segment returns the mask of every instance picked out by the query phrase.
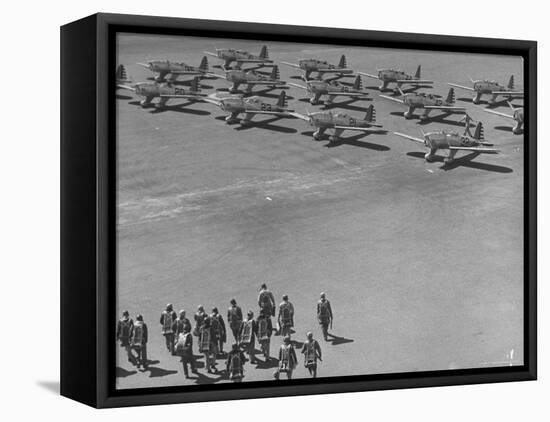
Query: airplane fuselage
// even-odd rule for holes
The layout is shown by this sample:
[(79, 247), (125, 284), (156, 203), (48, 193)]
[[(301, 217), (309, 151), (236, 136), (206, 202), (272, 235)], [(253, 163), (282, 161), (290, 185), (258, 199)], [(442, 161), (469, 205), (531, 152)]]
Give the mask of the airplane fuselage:
[(310, 124), (314, 127), (326, 129), (331, 128), (337, 126), (358, 127), (365, 128), (372, 127), (370, 123), (366, 121), (361, 119), (357, 119), (345, 113), (337, 112), (338, 113), (326, 112), (320, 112), (316, 113), (309, 114), (310, 120)]
[[(408, 110), (404, 114), (404, 118), (412, 118), (414, 110), (417, 108), (423, 109), (427, 106), (434, 106), (438, 107), (451, 105), (444, 100), (431, 94), (421, 93), (413, 93), (404, 93), (403, 100), (403, 104), (408, 106)], [(421, 120), (427, 119), (430, 109), (426, 109), (424, 113), (420, 116)]]
[[(150, 105), (153, 99), (165, 95), (201, 95), (198, 91), (194, 91), (170, 85), (151, 83), (142, 83), (135, 86), (135, 94), (144, 98), (141, 104), (144, 107)], [(162, 98), (157, 106), (164, 106), (168, 100), (168, 98)]]
[(441, 149), (445, 149), (449, 150), (449, 155), (443, 160), (447, 164), (452, 162), (457, 151), (449, 148), (452, 147), (480, 147), (482, 144), (478, 140), (467, 135), (452, 131), (444, 131), (425, 133), (424, 140), (426, 147), (430, 149), (425, 155), (425, 159), (430, 162), (434, 160), (437, 150)]
[(164, 61), (152, 61), (148, 62), (150, 67), (151, 71), (158, 73), (167, 72), (165, 73), (170, 73), (174, 71), (185, 72), (191, 72), (202, 73), (198, 68), (194, 66), (188, 65), (182, 62), (171, 62), (166, 60)]
[(399, 80), (412, 80), (416, 79), (412, 76), (400, 70), (392, 69), (382, 69), (378, 71), (378, 77), (381, 81), (388, 82), (395, 82)]
[(283, 84), (283, 82), (277, 79), (273, 79), (269, 76), (265, 75), (252, 71), (245, 71), (237, 69), (233, 70), (226, 71), (226, 81), (233, 83), (232, 87), (230, 88), (230, 92), (233, 93), (237, 92), (240, 84), (248, 84), (247, 91), (250, 92), (254, 84), (258, 82), (262, 82), (262, 85), (270, 85), (265, 82), (272, 82), (273, 87)]

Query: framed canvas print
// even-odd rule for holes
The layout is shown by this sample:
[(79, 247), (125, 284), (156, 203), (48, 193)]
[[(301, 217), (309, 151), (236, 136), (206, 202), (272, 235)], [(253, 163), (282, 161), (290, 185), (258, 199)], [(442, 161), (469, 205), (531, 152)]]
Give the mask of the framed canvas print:
[(121, 15), (96, 14), (61, 28), (61, 188), (61, 269), (61, 394), (92, 406), (106, 407), (525, 380), (536, 379), (536, 42)]

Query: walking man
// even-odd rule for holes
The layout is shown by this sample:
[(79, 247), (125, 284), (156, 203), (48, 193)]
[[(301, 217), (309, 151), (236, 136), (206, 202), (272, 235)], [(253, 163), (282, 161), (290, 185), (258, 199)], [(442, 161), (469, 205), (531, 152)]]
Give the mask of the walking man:
[(263, 311), (271, 316), (275, 316), (275, 311), (276, 305), (274, 296), (271, 291), (267, 289), (267, 286), (264, 282), (261, 286), (260, 291), (258, 298), (258, 304), (260, 308), (260, 311)]
[(333, 316), (330, 301), (326, 299), (326, 295), (324, 292), (320, 294), (320, 299), (317, 305), (317, 315), (318, 321), (321, 326), (323, 334), (324, 340), (328, 342), (328, 334), (329, 325), (332, 330)]
[(279, 330), (282, 336), (290, 335), (294, 326), (294, 308), (291, 302), (289, 302), (288, 295), (283, 295), (283, 301), (279, 306), (278, 316), (278, 320)]
[(199, 352), (203, 353), (205, 360), (205, 367), (208, 373), (212, 373), (216, 371), (215, 366), (215, 357), (217, 353), (217, 348), (213, 336), (210, 318), (207, 316), (203, 321), (200, 329), (199, 342)]
[(166, 347), (168, 351), (172, 354), (174, 354), (174, 340), (175, 338), (173, 328), (173, 323), (178, 318), (173, 308), (172, 304), (167, 304), (165, 309), (162, 313), (160, 318), (160, 322), (162, 329), (162, 333), (165, 338)]
[(136, 321), (132, 328), (131, 333), (131, 349), (136, 352), (135, 361), (136, 359), (136, 365), (139, 370), (141, 366), (144, 370), (148, 367), (147, 354), (148, 330), (147, 326), (143, 320), (143, 316), (140, 314), (136, 316)]
[(241, 327), (239, 333), (239, 345), (248, 353), (250, 361), (252, 364), (256, 363), (255, 354), (255, 335), (257, 331), (256, 323), (253, 317), (254, 316), (252, 311), (248, 311), (247, 315), (247, 319), (241, 323)]
[(208, 317), (208, 315), (204, 310), (204, 309), (203, 305), (199, 305), (197, 309), (197, 311), (194, 316), (195, 324), (195, 326), (193, 334), (196, 336), (200, 336), (200, 331), (205, 319), (209, 318)]
[(233, 298), (230, 302), (231, 305), (228, 310), (227, 317), (228, 323), (234, 337), (235, 342), (239, 342), (239, 332), (241, 324), (243, 320), (243, 316), (241, 308), (237, 304), (236, 300)]
[(116, 340), (120, 342), (120, 346), (123, 347), (127, 355), (128, 361), (134, 365), (135, 365), (135, 360), (131, 352), (130, 342), (131, 332), (132, 328), (134, 324), (132, 319), (131, 319), (127, 310), (125, 310), (122, 315), (121, 319), (117, 323)]
[(273, 332), (273, 328), (271, 319), (269, 315), (261, 311), (256, 321), (258, 341), (260, 345), (266, 362), (270, 359), (270, 340)]
[(286, 373), (288, 379), (292, 379), (292, 374), (297, 364), (297, 359), (294, 347), (291, 342), (291, 339), (289, 335), (284, 337), (284, 341), (279, 350), (279, 366), (277, 370), (274, 374), (275, 379), (279, 379), (281, 373)]
[(321, 349), (319, 343), (313, 339), (313, 334), (310, 332), (307, 333), (307, 338), (303, 346), (301, 351), (304, 356), (304, 364), (314, 379), (317, 375), (317, 360), (322, 361)]
[(234, 382), (241, 382), (244, 376), (244, 364), (246, 360), (244, 353), (240, 349), (237, 343), (233, 343), (232, 348), (228, 355), (226, 363), (226, 370), (229, 378)]
[(214, 307), (210, 316), (210, 318), (214, 340), (217, 345), (217, 353), (222, 355), (224, 354), (223, 350), (223, 346), (226, 341), (226, 329), (225, 324), (222, 317), (219, 313), (217, 307)]
[(190, 319), (186, 318), (186, 314), (185, 310), (180, 310), (179, 313), (178, 318), (174, 321), (172, 329), (174, 333), (176, 340), (177, 341), (179, 334), (184, 333), (186, 327), (190, 333), (191, 329), (191, 324)]
[(183, 327), (183, 331), (178, 334), (175, 349), (176, 347), (176, 354), (180, 356), (183, 367), (185, 378), (189, 378), (188, 365), (190, 366), (192, 372), (197, 373), (194, 362), (194, 358), (192, 349), (193, 343), (193, 338), (191, 334), (191, 329), (190, 325), (186, 325)]

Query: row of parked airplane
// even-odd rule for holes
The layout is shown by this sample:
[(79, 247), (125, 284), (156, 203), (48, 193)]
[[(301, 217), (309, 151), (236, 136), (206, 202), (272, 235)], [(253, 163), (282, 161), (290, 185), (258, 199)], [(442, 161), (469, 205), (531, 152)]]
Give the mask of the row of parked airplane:
[[(343, 112), (322, 111), (304, 114), (288, 108), (286, 92), (282, 90), (276, 104), (266, 103), (259, 96), (231, 95), (226, 96), (208, 95), (201, 92), (200, 81), (205, 78), (223, 78), (232, 84), (229, 92), (236, 95), (240, 85), (247, 85), (245, 94), (251, 94), (253, 85), (261, 85), (283, 89), (293, 86), (311, 93), (310, 104), (318, 104), (322, 96), (328, 96), (324, 104), (329, 104), (339, 95), (364, 99), (369, 93), (363, 89), (361, 75), (381, 80), (380, 91), (386, 90), (391, 82), (396, 84), (395, 91), (400, 97), (380, 95), (384, 99), (394, 101), (408, 108), (403, 117), (411, 118), (415, 109), (424, 109), (421, 120), (426, 120), (431, 110), (441, 110), (447, 113), (464, 113), (465, 129), (463, 135), (455, 131), (444, 130), (422, 133), (423, 139), (397, 132), (393, 133), (410, 140), (424, 144), (428, 150), (425, 156), (427, 161), (433, 160), (438, 149), (450, 150), (445, 163), (452, 162), (457, 151), (462, 150), (490, 153), (499, 152), (483, 139), (483, 125), (479, 121), (473, 134), (470, 130), (471, 118), (467, 115), (465, 107), (455, 106), (454, 87), (476, 92), (473, 102), (478, 105), (483, 94), (491, 94), (490, 104), (496, 102), (498, 96), (504, 96), (509, 100), (523, 96), (523, 92), (515, 89), (512, 75), (507, 88), (494, 81), (472, 81), (473, 88), (452, 84), (446, 98), (430, 94), (413, 92), (403, 93), (402, 86), (410, 84), (414, 86), (431, 85), (433, 81), (422, 79), (420, 65), (413, 76), (396, 69), (379, 69), (377, 75), (354, 71), (347, 64), (346, 58), (343, 54), (338, 66), (319, 59), (303, 59), (297, 63), (281, 62), (286, 65), (303, 70), (304, 85), (281, 81), (278, 67), (270, 58), (265, 45), (258, 56), (242, 50), (228, 49), (217, 49), (216, 53), (204, 52), (225, 61), (221, 67), (226, 75), (210, 72), (207, 56), (203, 57), (199, 66), (191, 66), (184, 63), (165, 60), (138, 63), (157, 75), (154, 82), (133, 83), (122, 64), (117, 68), (116, 87), (133, 91), (142, 98), (141, 105), (145, 107), (152, 104), (153, 98), (160, 98), (157, 107), (163, 107), (172, 97), (211, 103), (228, 113), (227, 122), (249, 125), (253, 116), (259, 114), (298, 118), (307, 122), (316, 129), (313, 134), (314, 139), (320, 139), (328, 129), (332, 129), (331, 141), (337, 141), (344, 130), (368, 132), (383, 127), (376, 123), (376, 114), (373, 104), (368, 107), (364, 118), (355, 118)], [(516, 121), (513, 133), (520, 133), (523, 122), (523, 109), (516, 109), (509, 102), (513, 114), (509, 115), (491, 110), (484, 110)], [(174, 83), (181, 75), (194, 76), (189, 88), (177, 87)], [(353, 84), (343, 84), (337, 80), (347, 77), (356, 77)], [(242, 69), (244, 63), (253, 64), (252, 68)], [(271, 73), (259, 70), (272, 67)], [(314, 72), (317, 78), (310, 78)]]

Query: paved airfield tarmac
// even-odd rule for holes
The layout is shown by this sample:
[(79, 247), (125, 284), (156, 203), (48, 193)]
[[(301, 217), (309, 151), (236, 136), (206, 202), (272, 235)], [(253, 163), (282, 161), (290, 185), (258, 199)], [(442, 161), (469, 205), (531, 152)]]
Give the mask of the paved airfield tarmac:
[[(341, 109), (362, 118), (368, 105), (376, 106), (378, 120), (390, 133), (365, 135), (347, 131), (339, 144), (312, 140), (312, 129), (301, 120), (255, 116), (254, 121), (264, 123), (246, 128), (224, 123), (225, 114), (212, 104), (172, 100), (166, 110), (142, 109), (131, 91), (117, 91), (118, 169), (118, 263), (117, 314), (128, 308), (133, 318), (140, 312), (149, 326), (148, 356), (152, 363), (146, 372), (135, 371), (117, 346), (117, 388), (127, 388), (228, 382), (219, 374), (207, 374), (199, 360), (199, 375), (186, 381), (179, 360), (166, 352), (158, 319), (167, 302), (173, 303), (175, 310), (184, 309), (191, 320), (199, 303), (209, 312), (216, 305), (225, 318), (230, 298), (235, 297), (244, 310), (257, 310), (256, 300), (260, 283), (266, 282), (278, 301), (287, 293), (296, 310), (294, 339), (301, 342), (310, 329), (324, 350), (319, 377), (522, 364), (523, 288), (523, 135), (513, 135), (508, 120), (483, 112), (471, 103), (471, 93), (456, 90), (458, 104), (465, 104), (471, 116), (484, 122), (486, 139), (496, 142), (502, 153), (458, 160), (446, 168), (441, 162), (425, 163), (423, 146), (394, 136), (392, 130), (419, 136), (421, 130), (453, 128), (462, 132), (458, 114), (424, 123), (403, 119), (401, 105), (379, 98), (377, 89), (369, 89), (371, 100), (350, 102), (340, 97)], [(437, 81), (429, 91), (446, 96), (449, 81), (469, 86), (469, 77), (494, 79), (506, 83), (513, 73), (518, 87), (522, 87), (522, 58), (268, 42), (270, 57), (277, 62), (315, 56), (336, 63), (344, 52), (352, 68), (373, 74), (377, 67), (397, 66), (412, 73), (422, 63), (423, 77)], [(118, 57), (135, 81), (146, 81), (152, 74), (135, 63), (153, 59), (182, 60), (197, 66), (205, 50), (226, 47), (242, 48), (257, 54), (263, 42), (135, 35), (119, 36)], [(324, 342), (315, 316), (316, 301), (324, 290), (334, 310), (334, 342)], [(272, 379), (276, 363), (246, 365), (245, 381)], [(302, 100), (304, 92), (291, 87), (289, 105), (300, 112), (322, 109)], [(224, 80), (203, 80), (207, 94), (229, 86)], [(280, 64), (281, 78), (298, 83), (296, 70)], [(307, 377), (301, 356), (294, 377)], [(283, 339), (273, 336), (271, 350), (274, 355)], [(375, 88), (380, 81), (363, 78), (365, 88)], [(280, 90), (262, 94), (274, 103)], [(217, 59), (208, 57), (213, 71), (220, 73)], [(496, 109), (508, 112), (506, 103)]]

